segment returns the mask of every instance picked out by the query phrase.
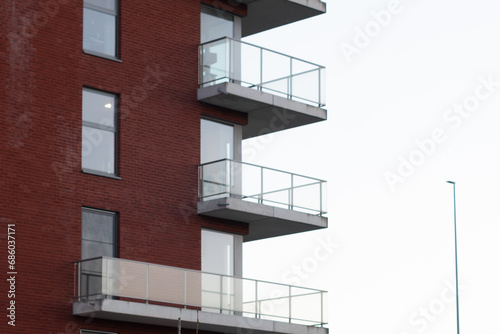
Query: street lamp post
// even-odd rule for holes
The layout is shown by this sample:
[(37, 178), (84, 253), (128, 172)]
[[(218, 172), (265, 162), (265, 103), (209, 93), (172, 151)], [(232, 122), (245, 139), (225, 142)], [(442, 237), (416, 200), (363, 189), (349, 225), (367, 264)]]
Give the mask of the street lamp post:
[(454, 211), (454, 225), (455, 247), (455, 268), (456, 296), (456, 313), (457, 323), (457, 334), (461, 333), (460, 332), (459, 321), (459, 304), (458, 283), (458, 270), (457, 249), (457, 238), (456, 217), (456, 199), (455, 186), (455, 182), (453, 181), (447, 181), (445, 182), (449, 183), (453, 185), (453, 189)]

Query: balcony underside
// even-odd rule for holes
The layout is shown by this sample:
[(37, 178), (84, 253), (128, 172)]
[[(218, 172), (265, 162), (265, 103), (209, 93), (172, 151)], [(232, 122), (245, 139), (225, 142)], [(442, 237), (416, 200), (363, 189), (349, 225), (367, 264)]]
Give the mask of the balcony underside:
[(328, 329), (324, 328), (287, 323), (246, 317), (235, 315), (230, 315), (192, 310), (167, 306), (109, 299), (73, 302), (73, 315), (85, 317), (146, 324), (173, 327), (178, 327), (180, 318), (181, 322), (181, 328), (196, 329), (198, 317), (198, 330), (237, 334), (243, 331), (258, 334), (284, 333), (293, 334), (328, 334)]
[(275, 0), (271, 1), (267, 0), (237, 0), (241, 3), (247, 4), (248, 8), (248, 16), (242, 19), (242, 31), (243, 37), (284, 25), (325, 13), (326, 11), (326, 4), (319, 0)]
[(247, 113), (248, 115), (248, 125), (243, 127), (243, 139), (259, 136), (264, 134), (283, 130), (313, 123), (326, 120), (327, 116), (326, 110), (318, 107), (311, 106), (306, 104), (238, 85), (238, 84), (226, 82), (216, 85), (198, 89), (198, 100), (202, 102), (237, 111)]
[(254, 203), (230, 197), (226, 197), (202, 202), (198, 202), (198, 214), (218, 218), (236, 221), (244, 222), (249, 224), (249, 234), (244, 237), (244, 242), (310, 231), (327, 227), (328, 218), (324, 217), (271, 206), (263, 204)]

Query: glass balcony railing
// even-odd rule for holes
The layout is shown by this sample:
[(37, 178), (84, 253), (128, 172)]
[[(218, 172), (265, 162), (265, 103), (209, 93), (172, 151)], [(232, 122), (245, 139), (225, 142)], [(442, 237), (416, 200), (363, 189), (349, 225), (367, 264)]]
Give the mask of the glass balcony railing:
[(230, 82), (289, 99), (312, 105), (321, 107), (325, 105), (325, 68), (319, 65), (241, 41), (226, 37), (199, 45), (199, 87), (205, 87), (225, 82)]
[(326, 215), (326, 181), (247, 163), (225, 159), (199, 165), (199, 197), (201, 201), (205, 201), (223, 197), (233, 197), (248, 201), (321, 216)]
[(327, 292), (323, 291), (281, 284), (214, 274), (191, 270), (108, 257), (101, 257), (75, 262), (75, 300), (80, 301), (96, 300), (105, 298), (116, 299), (123, 298), (146, 302), (164, 303), (168, 306), (199, 308), (201, 311), (218, 313), (294, 323), (312, 326), (322, 326), (327, 323), (326, 316)]

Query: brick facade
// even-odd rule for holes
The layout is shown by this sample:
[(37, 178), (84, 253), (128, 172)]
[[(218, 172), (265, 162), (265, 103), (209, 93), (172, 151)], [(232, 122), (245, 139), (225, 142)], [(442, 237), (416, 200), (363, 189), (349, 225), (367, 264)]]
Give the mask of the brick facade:
[[(206, 227), (242, 234), (249, 230), (246, 224), (206, 218), (196, 214), (198, 165), (200, 153), (200, 116), (208, 115), (240, 124), (246, 124), (246, 115), (201, 104), (196, 99), (200, 10), (200, 2), (193, 0), (132, 1), (122, 0), (119, 7), (118, 57), (120, 62), (82, 53), (82, 0), (0, 0), (1, 44), (0, 72), (3, 80), (0, 95), (0, 220), (2, 224), (1, 241), (2, 249), (6, 248), (6, 225), (11, 222), (16, 224), (16, 265), (18, 272), (16, 284), (16, 328), (7, 326), (5, 319), (0, 323), (0, 333), (79, 333), (80, 328), (118, 332), (122, 334), (145, 333), (174, 333), (178, 329), (130, 323), (80, 318), (72, 316), (72, 298), (74, 294), (73, 262), (81, 257), (81, 206), (118, 212), (118, 254), (120, 258), (200, 270), (201, 228)], [(119, 94), (118, 143), (118, 179), (86, 174), (81, 171), (82, 86)], [(3, 290), (7, 292), (8, 287), (4, 279)], [(2, 309), (7, 308), (2, 296)], [(183, 329), (183, 333), (195, 332)]]

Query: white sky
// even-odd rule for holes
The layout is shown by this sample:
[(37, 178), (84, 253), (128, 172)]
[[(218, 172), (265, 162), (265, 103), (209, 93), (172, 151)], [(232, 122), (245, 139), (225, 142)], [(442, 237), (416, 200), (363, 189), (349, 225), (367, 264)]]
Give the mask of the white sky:
[[(369, 0), (327, 0), (327, 14), (251, 37), (247, 41), (326, 66), (328, 121), (258, 139), (259, 147), (266, 147), (250, 162), (328, 180), (329, 229), (249, 243), (244, 246), (244, 277), (284, 282), (294, 275), (302, 285), (329, 291), (329, 325), (331, 333), (340, 334), (437, 334), (456, 333), (456, 312), (453, 291), (455, 272), (453, 228), (453, 188), (446, 180), (457, 181), (457, 209), (459, 282), (464, 288), (460, 293), (460, 325), (462, 333), (499, 334), (500, 296), (500, 193), (500, 149), (500, 2), (492, 0), (400, 0), (397, 12), (379, 32), (373, 31), (368, 44), (360, 46), (349, 62), (341, 50), (342, 45), (353, 45), (357, 31), (375, 25), (372, 13), (387, 9), (392, 1)], [(401, 161), (411, 159), (417, 166), (391, 188), (385, 177), (388, 171), (397, 175)], [(333, 240), (334, 247), (328, 257), (314, 260), (314, 249)], [(427, 155), (415, 142), (429, 141), (436, 130), (438, 143), (427, 145)], [(470, 111), (465, 118), (453, 111), (454, 105), (465, 104)], [(481, 82), (488, 79), (499, 85), (487, 87)], [(301, 268), (303, 275), (292, 274), (292, 268)]]

